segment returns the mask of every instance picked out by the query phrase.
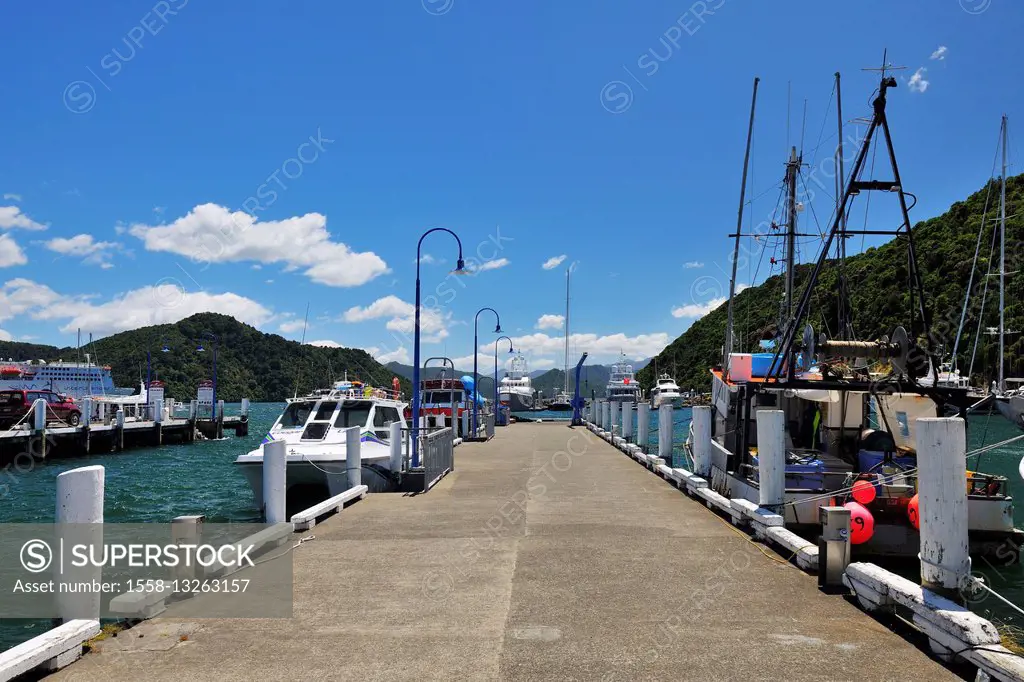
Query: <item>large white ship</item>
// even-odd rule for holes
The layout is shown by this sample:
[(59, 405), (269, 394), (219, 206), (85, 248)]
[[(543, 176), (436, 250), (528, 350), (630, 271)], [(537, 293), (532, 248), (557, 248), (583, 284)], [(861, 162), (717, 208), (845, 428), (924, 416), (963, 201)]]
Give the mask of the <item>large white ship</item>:
[(501, 404), (509, 406), (512, 412), (531, 411), (535, 404), (535, 390), (532, 386), (531, 380), (528, 373), (527, 362), (522, 353), (518, 353), (512, 358), (509, 370), (501, 380), (499, 386), (499, 399)]
[(49, 390), (77, 399), (87, 396), (123, 396), (133, 394), (134, 388), (119, 388), (114, 386), (110, 366), (100, 366), (90, 361), (88, 353), (85, 362), (66, 362), (61, 360), (50, 362), (44, 360), (24, 361), (0, 361), (0, 389)]

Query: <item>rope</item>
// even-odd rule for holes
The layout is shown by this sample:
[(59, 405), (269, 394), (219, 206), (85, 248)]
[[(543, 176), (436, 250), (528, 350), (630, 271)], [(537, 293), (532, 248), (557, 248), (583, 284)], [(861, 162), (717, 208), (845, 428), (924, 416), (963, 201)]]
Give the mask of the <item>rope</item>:
[(1014, 610), (1024, 616), (1024, 609), (1013, 603), (985, 584), (983, 580), (972, 576), (969, 583), (974, 587), (978, 587), (987, 592), (993, 595), (1002, 602)]

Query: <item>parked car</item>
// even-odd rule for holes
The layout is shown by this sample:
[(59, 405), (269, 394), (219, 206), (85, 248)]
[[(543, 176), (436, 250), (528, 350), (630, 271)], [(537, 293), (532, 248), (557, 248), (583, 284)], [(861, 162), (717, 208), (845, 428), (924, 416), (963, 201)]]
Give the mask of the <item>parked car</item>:
[[(47, 422), (61, 422), (66, 425), (77, 426), (81, 420), (81, 409), (72, 398), (47, 390), (16, 390), (0, 390), (0, 428), (9, 428), (27, 414), (36, 400), (41, 398), (47, 400)], [(25, 421), (32, 424), (32, 419), (30, 415)]]

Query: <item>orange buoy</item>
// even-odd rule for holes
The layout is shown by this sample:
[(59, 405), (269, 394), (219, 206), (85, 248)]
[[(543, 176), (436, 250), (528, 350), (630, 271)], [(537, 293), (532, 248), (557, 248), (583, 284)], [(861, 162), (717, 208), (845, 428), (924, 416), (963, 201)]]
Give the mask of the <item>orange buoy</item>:
[(859, 480), (853, 483), (851, 493), (854, 500), (863, 505), (869, 504), (876, 498), (876, 490), (873, 484), (865, 480)]
[(920, 525), (919, 506), (919, 498), (916, 493), (911, 499), (907, 508), (907, 512), (910, 523), (915, 529), (919, 529)]
[(874, 520), (872, 515), (868, 509), (858, 502), (848, 502), (842, 506), (850, 510), (851, 514), (851, 544), (857, 545), (866, 542), (872, 537), (874, 530)]

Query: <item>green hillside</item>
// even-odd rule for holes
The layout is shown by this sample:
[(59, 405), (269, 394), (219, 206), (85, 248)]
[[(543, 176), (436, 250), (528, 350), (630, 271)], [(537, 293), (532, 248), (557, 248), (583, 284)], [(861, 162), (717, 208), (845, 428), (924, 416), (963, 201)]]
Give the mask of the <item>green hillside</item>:
[[(262, 332), (229, 316), (202, 312), (176, 323), (142, 328), (99, 339), (81, 350), (81, 357), (90, 352), (93, 362), (111, 366), (115, 385), (138, 387), (146, 371), (146, 352), (150, 351), (152, 358), (152, 376), (166, 382), (168, 395), (181, 401), (195, 397), (198, 382), (212, 377), (213, 341), (201, 338), (208, 332), (219, 337), (217, 364), (218, 399), (236, 401), (243, 397), (256, 401), (279, 401), (294, 394), (297, 387), (300, 394), (329, 384), (348, 373), (347, 377), (390, 388), (394, 374), (364, 351), (356, 349), (314, 347)], [(80, 356), (79, 349), (0, 341), (0, 357), (18, 360), (77, 360)], [(401, 379), (404, 395), (410, 396), (411, 382)], [(204, 352), (196, 352), (199, 339), (205, 348)], [(169, 352), (160, 352), (165, 343)]]
[[(952, 205), (946, 213), (914, 225), (914, 239), (936, 343), (951, 354), (973, 261), (987, 190), (983, 188), (965, 200)], [(910, 304), (905, 245), (892, 242), (847, 258), (847, 271), (854, 316), (854, 329), (859, 339), (875, 339), (908, 322)], [(728, 308), (725, 304), (697, 321), (657, 356), (658, 367), (677, 367), (679, 384), (709, 390), (709, 367), (720, 363)], [(782, 277), (777, 276), (741, 292), (734, 301), (736, 351), (754, 351), (762, 333), (776, 323), (783, 287)], [(983, 321), (982, 327), (998, 325), (997, 279), (991, 278), (984, 312), (981, 308), (981, 293), (985, 283), (992, 229), (983, 238), (980, 266), (981, 274), (975, 276), (971, 308), (959, 348), (959, 365), (966, 374), (980, 316)], [(1024, 271), (1024, 174), (1007, 180), (1007, 272)], [(831, 261), (823, 272), (812, 300), (810, 322), (818, 333), (836, 329), (837, 313), (837, 269)], [(993, 378), (997, 363), (998, 336), (981, 334), (972, 379), (976, 385), (985, 385)], [(1024, 309), (1021, 305), (1024, 280), (1024, 274), (1006, 278), (1006, 329), (1024, 331)], [(1024, 334), (1007, 335), (1006, 376), (1024, 376)], [(650, 387), (654, 381), (653, 364), (637, 374), (643, 386)], [(797, 268), (797, 287), (800, 291), (812, 266), (802, 265)], [(993, 181), (992, 204), (997, 204), (998, 185)], [(989, 221), (997, 214), (990, 206)], [(998, 271), (998, 260), (992, 270)]]

